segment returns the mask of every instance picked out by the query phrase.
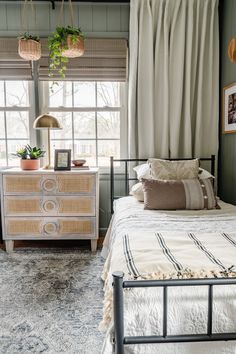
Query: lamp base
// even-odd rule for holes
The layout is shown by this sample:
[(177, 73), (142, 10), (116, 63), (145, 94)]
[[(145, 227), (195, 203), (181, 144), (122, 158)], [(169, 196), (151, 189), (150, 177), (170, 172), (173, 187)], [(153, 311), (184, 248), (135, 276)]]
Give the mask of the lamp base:
[(43, 169), (46, 170), (53, 170), (54, 168), (54, 167), (48, 164), (49, 165), (44, 166)]

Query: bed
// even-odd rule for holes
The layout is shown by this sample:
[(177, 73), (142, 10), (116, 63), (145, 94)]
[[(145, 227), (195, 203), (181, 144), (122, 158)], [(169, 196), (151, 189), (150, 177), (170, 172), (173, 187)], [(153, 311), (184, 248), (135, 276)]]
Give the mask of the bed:
[[(236, 286), (234, 260), (236, 260), (236, 207), (219, 201), (220, 209), (192, 211), (171, 211), (143, 210), (143, 204), (137, 201), (134, 197), (128, 196), (115, 200), (113, 217), (105, 239), (102, 254), (106, 261), (103, 274), (105, 296), (104, 305), (104, 317), (100, 327), (107, 332), (102, 351), (103, 354), (121, 354), (125, 353), (142, 354), (189, 354), (201, 352), (211, 354), (232, 354), (236, 352)], [(167, 270), (178, 266), (175, 255), (178, 260), (186, 257), (191, 269), (177, 269), (171, 273)], [(208, 250), (214, 249), (215, 260), (208, 258), (199, 245), (205, 244)], [(128, 177), (128, 164), (129, 160), (125, 160), (125, 176), (126, 194), (128, 194), (129, 180), (134, 179)], [(114, 168), (112, 160), (111, 171), (111, 195), (114, 200)], [(213, 171), (213, 158), (210, 158), (211, 166)], [(168, 249), (167, 245), (171, 245), (172, 249)]]

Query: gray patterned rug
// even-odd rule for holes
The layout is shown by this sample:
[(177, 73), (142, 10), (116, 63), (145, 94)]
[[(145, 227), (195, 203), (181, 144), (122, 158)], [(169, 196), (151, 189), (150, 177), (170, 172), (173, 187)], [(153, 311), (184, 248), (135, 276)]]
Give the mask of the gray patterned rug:
[(89, 251), (82, 250), (34, 249), (17, 249), (11, 256), (0, 250), (0, 354), (21, 354), (36, 353), (57, 354), (61, 353), (70, 354), (96, 354), (100, 353), (103, 337), (97, 328), (102, 316), (102, 302), (103, 298), (102, 283), (100, 279), (103, 264), (99, 253), (93, 254)]

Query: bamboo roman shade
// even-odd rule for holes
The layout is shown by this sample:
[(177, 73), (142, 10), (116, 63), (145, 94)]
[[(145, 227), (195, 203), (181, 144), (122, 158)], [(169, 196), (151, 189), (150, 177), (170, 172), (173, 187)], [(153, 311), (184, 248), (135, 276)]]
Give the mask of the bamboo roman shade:
[[(127, 40), (123, 39), (109, 38), (87, 38), (85, 41), (85, 51), (84, 55), (78, 58), (70, 59), (67, 67), (66, 76), (66, 80), (80, 80), (117, 81), (126, 81), (127, 75)], [(47, 39), (42, 39), (42, 57), (39, 61), (39, 79), (44, 80), (48, 80), (49, 51), (47, 45)], [(60, 77), (55, 75), (53, 79), (61, 79)]]
[(21, 79), (28, 80), (32, 79), (32, 75), (31, 62), (21, 59), (18, 53), (18, 40), (15, 38), (0, 38), (0, 79)]
[[(89, 38), (85, 40), (85, 54), (78, 58), (70, 59), (67, 68), (65, 80), (102, 81), (126, 81), (127, 77), (127, 39), (105, 38)], [(23, 60), (18, 56), (18, 40), (14, 38), (0, 38), (0, 79), (24, 79), (29, 80), (33, 78), (32, 75), (31, 62)], [(42, 47), (42, 56), (38, 63), (38, 72), (40, 80), (51, 80), (53, 79), (48, 77), (49, 57), (49, 51), (47, 45), (47, 39), (41, 39)], [(61, 80), (61, 78), (56, 72), (53, 80)]]

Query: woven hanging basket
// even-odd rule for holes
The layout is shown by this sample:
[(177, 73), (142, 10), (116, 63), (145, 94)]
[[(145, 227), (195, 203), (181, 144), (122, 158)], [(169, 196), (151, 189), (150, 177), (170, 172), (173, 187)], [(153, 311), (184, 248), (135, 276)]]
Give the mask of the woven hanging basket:
[(67, 48), (62, 50), (62, 56), (65, 57), (70, 58), (74, 58), (82, 56), (84, 53), (84, 38), (80, 36), (78, 36), (78, 38), (76, 42), (72, 41), (72, 36), (70, 35), (68, 35), (67, 40)]
[(231, 61), (234, 63), (236, 62), (236, 37), (235, 37), (233, 38), (232, 38), (229, 44), (228, 49), (228, 55)]
[(40, 59), (41, 57), (41, 43), (37, 41), (30, 39), (19, 39), (18, 46), (18, 52), (21, 58), (25, 59), (26, 60), (30, 60), (35, 61)]

